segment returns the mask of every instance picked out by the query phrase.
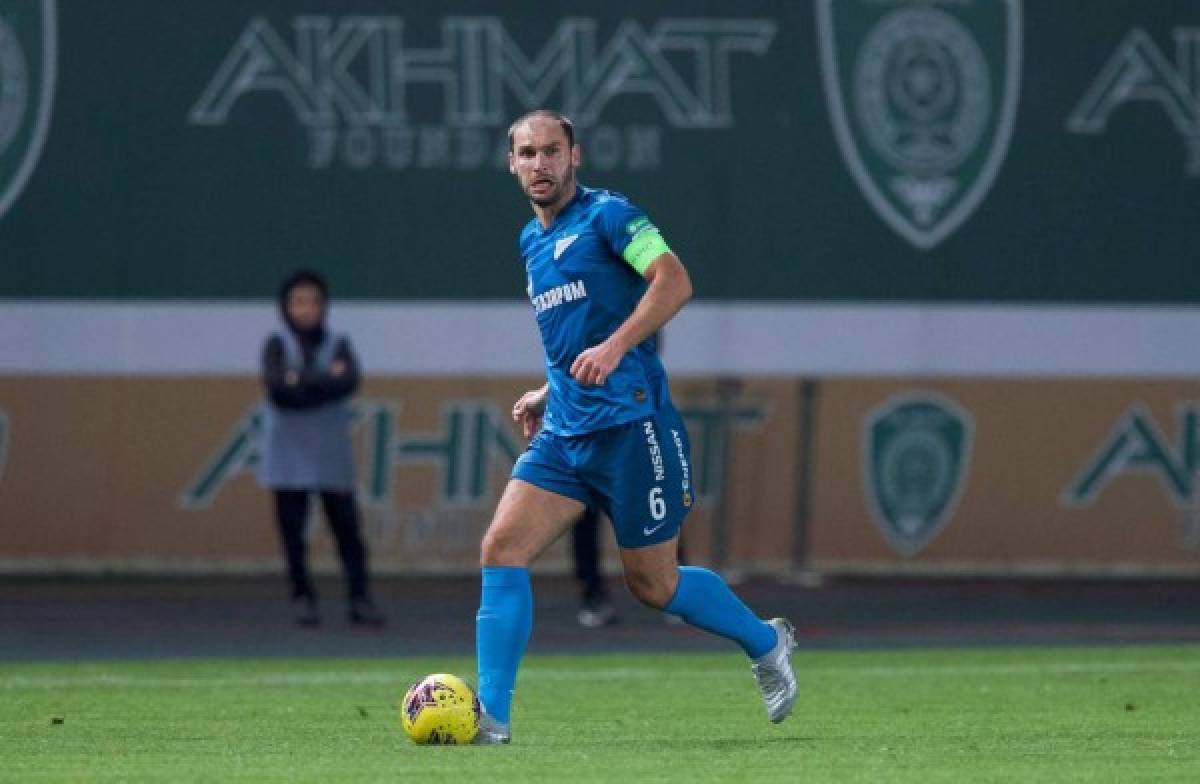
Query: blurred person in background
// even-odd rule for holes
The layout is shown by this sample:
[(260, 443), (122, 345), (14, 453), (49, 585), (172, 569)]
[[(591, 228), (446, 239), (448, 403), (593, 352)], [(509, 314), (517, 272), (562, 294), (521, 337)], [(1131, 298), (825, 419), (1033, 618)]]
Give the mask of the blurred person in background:
[(601, 571), (600, 538), (600, 512), (595, 506), (589, 506), (571, 530), (571, 544), (575, 575), (579, 583), (581, 592), (580, 605), (577, 615), (578, 625), (588, 628), (599, 628), (616, 623), (618, 619), (610, 599), (606, 581)]
[(325, 324), (328, 305), (328, 286), (322, 276), (310, 270), (298, 270), (288, 277), (280, 289), (279, 304), (285, 328), (270, 335), (262, 352), (262, 379), (267, 393), (259, 477), (260, 483), (273, 491), (277, 522), (285, 554), (296, 624), (312, 627), (320, 623), (318, 598), (308, 570), (306, 533), (310, 495), (318, 494), (335, 540), (347, 586), (348, 620), (356, 625), (381, 626), (385, 619), (372, 603), (368, 590), (367, 555), (360, 533), (359, 517), (354, 494), (354, 473), (350, 431), (351, 419), (349, 401), (360, 382), (359, 366), (347, 336), (330, 333)]

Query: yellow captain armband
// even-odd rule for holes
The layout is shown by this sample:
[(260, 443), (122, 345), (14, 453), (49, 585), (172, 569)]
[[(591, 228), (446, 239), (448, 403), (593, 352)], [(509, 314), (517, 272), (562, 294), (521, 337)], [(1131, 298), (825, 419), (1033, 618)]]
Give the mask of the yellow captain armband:
[(626, 247), (622, 255), (625, 261), (640, 274), (644, 275), (646, 270), (652, 261), (662, 254), (672, 252), (656, 227), (648, 225), (637, 233)]

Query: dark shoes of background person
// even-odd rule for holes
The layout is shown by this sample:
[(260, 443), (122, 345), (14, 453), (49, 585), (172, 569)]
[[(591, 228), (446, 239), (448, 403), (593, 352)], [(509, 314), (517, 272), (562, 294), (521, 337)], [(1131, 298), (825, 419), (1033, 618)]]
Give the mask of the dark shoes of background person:
[[(374, 605), (370, 600), (359, 598), (350, 600), (347, 612), (347, 618), (350, 624), (363, 627), (376, 628), (383, 626), (386, 621), (385, 617)], [(318, 605), (315, 597), (302, 595), (292, 599), (293, 622), (300, 627), (312, 628), (321, 625), (321, 618)]]
[(292, 599), (293, 622), (299, 627), (314, 627), (320, 625), (321, 620), (316, 599), (311, 595), (299, 595)]
[(350, 624), (374, 628), (382, 627), (386, 621), (382, 613), (378, 610), (370, 600), (362, 598), (350, 600), (348, 612), (348, 619)]
[(579, 625), (585, 628), (600, 628), (612, 625), (618, 622), (614, 607), (608, 601), (600, 600), (598, 601), (584, 601), (578, 611), (577, 618)]

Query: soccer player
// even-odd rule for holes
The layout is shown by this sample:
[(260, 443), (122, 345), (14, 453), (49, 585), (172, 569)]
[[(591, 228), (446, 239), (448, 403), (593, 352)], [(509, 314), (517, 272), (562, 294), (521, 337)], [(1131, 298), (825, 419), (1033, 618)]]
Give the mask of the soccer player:
[(575, 176), (582, 156), (569, 118), (544, 108), (519, 117), (509, 129), (509, 168), (531, 203), (534, 217), (520, 234), (519, 243), (527, 274), (527, 288), (544, 346), (547, 384), (523, 394), (511, 412), (532, 442), (517, 461), (481, 545), (482, 588), (476, 628), (479, 695), (484, 711), (476, 743), (510, 742), (510, 708), (518, 668), (532, 627), (532, 598), (528, 566), (578, 519), (586, 506), (599, 505), (613, 523), (627, 586), (642, 603), (681, 617), (687, 623), (737, 642), (748, 655), (771, 721), (782, 721), (793, 709), (797, 687), (790, 659), (795, 645), (792, 625), (782, 618), (763, 622), (736, 596), (720, 576), (707, 569), (677, 565), (679, 526), (693, 502), (688, 435), (669, 395), (666, 373), (657, 356), (655, 333), (680, 310), (693, 293), (688, 273), (644, 212), (617, 193), (580, 186)]

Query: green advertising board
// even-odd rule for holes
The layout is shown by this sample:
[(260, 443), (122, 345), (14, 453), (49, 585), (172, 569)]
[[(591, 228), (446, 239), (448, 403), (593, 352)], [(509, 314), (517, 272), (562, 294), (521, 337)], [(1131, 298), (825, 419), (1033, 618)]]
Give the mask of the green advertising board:
[(344, 300), (520, 299), (525, 285), (515, 238), (530, 212), (505, 167), (507, 125), (525, 109), (546, 104), (569, 112), (581, 127), (585, 183), (622, 191), (646, 209), (691, 270), (699, 297), (709, 299), (839, 301), (1192, 303), (1200, 299), (1200, 219), (1200, 4), (1162, 0), (869, 0), (557, 3), (228, 0), (174, 4), (154, 0), (0, 0), (0, 299), (239, 299), (268, 297), (284, 272), (300, 264), (325, 269)]

